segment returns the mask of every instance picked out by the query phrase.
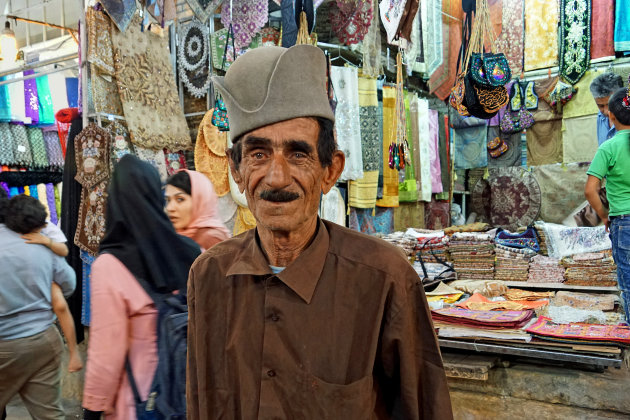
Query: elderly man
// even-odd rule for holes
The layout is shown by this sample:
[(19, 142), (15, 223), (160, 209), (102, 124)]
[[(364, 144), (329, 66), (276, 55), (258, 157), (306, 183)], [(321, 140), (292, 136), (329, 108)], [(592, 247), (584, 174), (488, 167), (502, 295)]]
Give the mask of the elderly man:
[(345, 157), (336, 147), (333, 132), (334, 117), (326, 93), (326, 64), (323, 52), (314, 46), (300, 45), (289, 48), (268, 47), (251, 50), (236, 60), (224, 77), (213, 78), (226, 103), (234, 145), (229, 152), (231, 172), (257, 221), (257, 228), (220, 244), (203, 254), (192, 267), (189, 280), (188, 380), (187, 397), (188, 419), (387, 419), (397, 417), (408, 419), (452, 419), (452, 413), (447, 383), (424, 292), (417, 275), (400, 251), (385, 242), (317, 218), (320, 195), (330, 190), (343, 170)]
[(606, 72), (594, 78), (590, 85), (590, 91), (598, 107), (599, 111), (597, 122), (597, 126), (598, 146), (615, 135), (616, 131), (614, 125), (610, 124), (609, 117), (608, 103), (611, 95), (617, 90), (623, 86), (623, 80), (621, 76), (611, 72)]

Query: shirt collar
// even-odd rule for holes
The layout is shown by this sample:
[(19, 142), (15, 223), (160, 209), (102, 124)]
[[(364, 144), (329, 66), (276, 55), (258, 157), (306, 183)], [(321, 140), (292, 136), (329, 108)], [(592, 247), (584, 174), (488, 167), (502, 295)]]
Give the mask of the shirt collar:
[[(329, 246), (329, 234), (323, 222), (318, 218), (317, 230), (314, 238), (310, 245), (290, 264), (280, 273), (275, 276), (303, 299), (306, 303), (310, 303), (323, 269)], [(227, 276), (236, 275), (271, 275), (272, 273), (269, 263), (261, 247), (257, 229), (247, 232), (246, 245), (236, 256), (233, 263), (227, 270)]]

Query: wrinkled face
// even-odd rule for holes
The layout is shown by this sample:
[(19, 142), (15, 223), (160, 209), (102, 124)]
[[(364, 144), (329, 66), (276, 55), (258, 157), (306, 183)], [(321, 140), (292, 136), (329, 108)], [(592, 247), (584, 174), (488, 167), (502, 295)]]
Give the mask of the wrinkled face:
[(321, 193), (327, 193), (334, 184), (343, 167), (344, 157), (342, 152), (335, 152), (332, 164), (324, 169), (320, 163), (317, 148), (319, 129), (318, 123), (313, 118), (297, 118), (262, 127), (248, 133), (242, 137), (242, 159), (238, 170), (234, 170), (234, 162), (230, 159), (232, 174), (241, 191), (245, 192), (249, 207), (256, 219), (259, 227), (272, 231), (292, 232), (316, 220)]
[(594, 98), (595, 101), (600, 112), (606, 116), (606, 117), (610, 116), (607, 114), (609, 114), (608, 105), (610, 96), (606, 96), (608, 97), (598, 98)]
[(167, 215), (171, 221), (176, 230), (180, 230), (186, 228), (190, 223), (192, 215), (192, 197), (180, 188), (167, 184), (165, 189), (166, 211)]

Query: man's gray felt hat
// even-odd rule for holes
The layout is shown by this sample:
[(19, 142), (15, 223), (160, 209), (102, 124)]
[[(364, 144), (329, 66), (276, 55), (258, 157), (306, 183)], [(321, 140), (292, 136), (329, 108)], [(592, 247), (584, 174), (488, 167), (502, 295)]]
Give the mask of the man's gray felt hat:
[(326, 59), (321, 49), (310, 45), (298, 45), (288, 48), (270, 46), (253, 49), (238, 57), (228, 69), (225, 76), (212, 76), (213, 84), (221, 94), (226, 105), (230, 128), (230, 135), (233, 140), (248, 132), (263, 126), (299, 117), (322, 117), (334, 121), (334, 115), (329, 102), (326, 86)]

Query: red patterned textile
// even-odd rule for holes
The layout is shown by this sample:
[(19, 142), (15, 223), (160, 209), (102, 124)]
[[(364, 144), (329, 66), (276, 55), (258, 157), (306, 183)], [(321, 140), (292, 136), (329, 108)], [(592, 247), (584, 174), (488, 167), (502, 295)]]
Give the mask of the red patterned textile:
[(448, 323), (462, 325), (468, 325), (473, 327), (498, 329), (505, 328), (519, 328), (524, 326), (533, 317), (533, 312), (529, 310), (521, 311), (494, 311), (472, 310), (454, 307), (439, 309), (431, 311), (433, 320)]
[(613, 34), (614, 36), (614, 0), (598, 0), (592, 2), (591, 29), (591, 59), (611, 56), (615, 56)]
[(573, 340), (612, 342), (630, 344), (630, 327), (618, 325), (608, 325), (580, 323), (562, 324), (553, 323), (549, 318), (543, 317), (539, 317), (536, 323), (526, 330), (529, 333), (542, 336)]
[(373, 18), (372, 0), (358, 0), (358, 2), (346, 2), (338, 0), (330, 5), (330, 20), (333, 30), (340, 41), (346, 45), (356, 44), (363, 40), (368, 31)]

